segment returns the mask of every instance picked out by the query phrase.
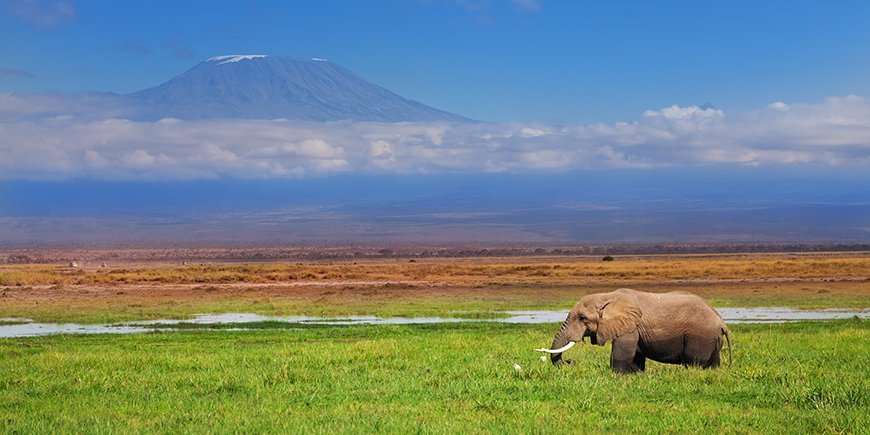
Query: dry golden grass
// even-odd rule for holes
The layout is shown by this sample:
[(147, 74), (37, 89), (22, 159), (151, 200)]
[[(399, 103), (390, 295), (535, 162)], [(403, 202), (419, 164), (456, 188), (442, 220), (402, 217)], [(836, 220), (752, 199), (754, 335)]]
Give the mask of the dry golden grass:
[(396, 261), (326, 264), (226, 264), (174, 267), (140, 267), (87, 270), (55, 266), (6, 266), (0, 269), (0, 286), (79, 285), (162, 283), (186, 284), (197, 283), (258, 283), (348, 281), (425, 281), (445, 283), (493, 282), (512, 283), (527, 283), (542, 282), (561, 284), (595, 281), (617, 282), (622, 281), (636, 282), (678, 280), (760, 280), (764, 279), (863, 278), (870, 277), (870, 257), (773, 257), (715, 257), (711, 258), (675, 257), (639, 258), (606, 262), (576, 259), (542, 262), (534, 260), (480, 260), (476, 262), (400, 262)]

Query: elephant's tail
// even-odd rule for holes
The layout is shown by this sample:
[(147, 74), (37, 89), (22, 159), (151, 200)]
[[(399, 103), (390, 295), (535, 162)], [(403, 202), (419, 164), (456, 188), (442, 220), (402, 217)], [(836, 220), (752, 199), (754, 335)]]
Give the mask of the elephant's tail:
[(729, 368), (731, 368), (733, 358), (732, 353), (731, 338), (731, 334), (727, 327), (728, 326), (723, 326), (722, 331), (726, 338), (729, 354)]

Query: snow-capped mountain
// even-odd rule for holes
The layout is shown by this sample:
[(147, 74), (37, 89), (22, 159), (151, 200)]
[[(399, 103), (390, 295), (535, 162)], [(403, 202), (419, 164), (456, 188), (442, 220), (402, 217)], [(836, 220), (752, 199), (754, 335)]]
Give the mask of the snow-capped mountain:
[(136, 107), (137, 117), (155, 119), (170, 117), (185, 119), (220, 118), (271, 119), (281, 118), (320, 121), (346, 120), (388, 122), (431, 121), (470, 122), (468, 118), (436, 109), (402, 97), (370, 82), (347, 69), (325, 59), (316, 58), (308, 59), (260, 55), (230, 55), (213, 57), (198, 64), (189, 70), (161, 85), (123, 96)]

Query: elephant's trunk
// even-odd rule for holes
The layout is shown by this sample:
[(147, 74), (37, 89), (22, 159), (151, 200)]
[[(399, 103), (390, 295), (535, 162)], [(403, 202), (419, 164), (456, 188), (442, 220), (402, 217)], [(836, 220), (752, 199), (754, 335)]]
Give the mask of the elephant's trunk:
[(558, 367), (565, 363), (562, 358), (562, 352), (572, 347), (574, 343), (581, 340), (584, 333), (576, 334), (576, 325), (572, 325), (570, 317), (563, 324), (559, 331), (556, 335), (549, 351), (551, 362)]
[[(551, 349), (559, 349), (563, 347), (567, 344), (568, 340), (564, 338), (564, 334), (559, 334), (554, 340), (552, 346), (551, 344)], [(563, 364), (562, 353), (560, 352), (558, 353), (551, 353), (550, 358), (553, 365), (559, 366)]]

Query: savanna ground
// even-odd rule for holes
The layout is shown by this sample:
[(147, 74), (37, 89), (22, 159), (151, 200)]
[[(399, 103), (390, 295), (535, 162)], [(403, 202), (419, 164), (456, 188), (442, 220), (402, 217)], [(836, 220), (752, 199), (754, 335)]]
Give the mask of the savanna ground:
[[(0, 339), (0, 428), (6, 432), (240, 432), (282, 431), (301, 432), (553, 432), (558, 431), (704, 433), (712, 432), (867, 433), (870, 429), (870, 327), (864, 320), (784, 324), (734, 325), (734, 367), (707, 371), (650, 363), (646, 373), (620, 376), (607, 368), (609, 346), (577, 345), (567, 355), (577, 363), (557, 370), (531, 349), (548, 345), (559, 325), (512, 325), (481, 323), (393, 326), (305, 326), (264, 323), (245, 331), (188, 326), (175, 331), (123, 336), (62, 336)], [(863, 253), (832, 256), (788, 255), (637, 257), (604, 263), (598, 258), (533, 258), (305, 263), (225, 264), (202, 265), (140, 264), (74, 269), (59, 265), (0, 265), (0, 317), (25, 317), (41, 321), (103, 322), (189, 316), (201, 312), (256, 312), (264, 314), (450, 316), (489, 317), (507, 309), (568, 309), (582, 294), (625, 287), (649, 291), (690, 290), (720, 306), (766, 306), (870, 308), (870, 258)]]
[(152, 263), (113, 265), (106, 267), (69, 268), (64, 265), (0, 265), (0, 317), (23, 317), (39, 321), (106, 322), (141, 320), (166, 317), (184, 318), (197, 313), (251, 312), (263, 314), (418, 316), (488, 317), (511, 309), (567, 309), (584, 294), (625, 287), (654, 292), (688, 290), (705, 298), (715, 306), (788, 306), (800, 308), (870, 308), (870, 254), (853, 253), (833, 256), (794, 255), (668, 256), (619, 258), (610, 262), (601, 262), (601, 257), (437, 260), (396, 260), (299, 263), (220, 264), (188, 265)]

